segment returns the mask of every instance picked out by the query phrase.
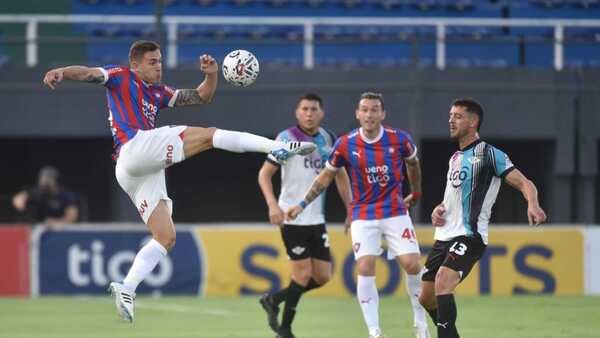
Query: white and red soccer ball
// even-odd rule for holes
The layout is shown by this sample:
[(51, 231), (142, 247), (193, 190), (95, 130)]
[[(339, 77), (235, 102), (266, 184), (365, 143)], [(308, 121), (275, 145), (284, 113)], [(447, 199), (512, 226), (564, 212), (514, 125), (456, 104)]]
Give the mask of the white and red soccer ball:
[(224, 78), (230, 83), (236, 86), (246, 87), (254, 83), (258, 76), (260, 70), (259, 67), (259, 63), (256, 57), (248, 51), (244, 50), (235, 50), (231, 52), (223, 59), (222, 70)]

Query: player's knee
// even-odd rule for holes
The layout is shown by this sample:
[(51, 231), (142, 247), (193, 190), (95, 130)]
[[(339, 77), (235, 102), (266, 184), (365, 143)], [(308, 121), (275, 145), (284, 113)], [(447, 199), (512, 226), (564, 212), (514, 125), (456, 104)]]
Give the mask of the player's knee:
[(331, 273), (329, 272), (323, 272), (319, 273), (314, 273), (312, 277), (317, 284), (322, 285), (323, 285), (330, 281), (331, 277)]
[(301, 285), (307, 285), (309, 281), (312, 277), (312, 274), (310, 269), (300, 269), (302, 270), (295, 271), (292, 276), (295, 282)]
[(357, 265), (357, 271), (359, 275), (364, 276), (374, 276), (375, 274), (375, 264), (370, 260), (366, 259), (364, 260), (360, 260)]
[(175, 246), (176, 240), (176, 235), (173, 231), (173, 233), (161, 236), (162, 237), (155, 239), (168, 251), (169, 251)]
[(453, 292), (454, 288), (458, 284), (459, 280), (457, 280), (456, 276), (449, 271), (445, 269), (440, 269), (436, 275), (435, 282), (435, 288), (436, 294), (444, 294)]
[(416, 259), (414, 260), (410, 260), (409, 262), (405, 263), (403, 267), (407, 274), (414, 275), (418, 274), (420, 272), (421, 268), (419, 261)]

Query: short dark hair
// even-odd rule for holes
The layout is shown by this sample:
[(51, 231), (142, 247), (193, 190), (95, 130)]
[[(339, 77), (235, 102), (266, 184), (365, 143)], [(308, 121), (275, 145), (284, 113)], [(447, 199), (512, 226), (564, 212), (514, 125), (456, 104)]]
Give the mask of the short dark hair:
[(381, 104), (382, 108), (382, 110), (385, 110), (383, 95), (384, 94), (372, 92), (365, 92), (361, 94), (359, 102), (364, 99), (372, 99), (379, 100)]
[(305, 94), (300, 96), (297, 101), (298, 105), (299, 105), (302, 100), (315, 101), (319, 102), (319, 106), (322, 110), (323, 108), (323, 100), (318, 94), (314, 93), (305, 93)]
[(484, 111), (482, 105), (473, 98), (461, 98), (453, 101), (452, 106), (464, 107), (468, 113), (477, 115), (479, 118), (477, 128), (478, 132), (480, 128), (483, 121), (484, 115)]
[(135, 60), (137, 61), (141, 59), (146, 52), (152, 52), (160, 49), (160, 45), (157, 42), (145, 40), (138, 40), (133, 43), (130, 48), (129, 55), (129, 62)]

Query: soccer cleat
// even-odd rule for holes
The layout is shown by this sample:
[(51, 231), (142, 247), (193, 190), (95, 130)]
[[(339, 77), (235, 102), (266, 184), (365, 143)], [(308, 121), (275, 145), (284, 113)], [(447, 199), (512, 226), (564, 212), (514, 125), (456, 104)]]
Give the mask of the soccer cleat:
[(277, 334), (275, 338), (295, 338), (294, 334), (291, 331), (291, 329), (280, 329), (278, 334)]
[(278, 321), (279, 307), (273, 303), (273, 302), (267, 293), (261, 297), (259, 301), (261, 305), (267, 314), (268, 318), (268, 323), (272, 330), (276, 333), (278, 333), (280, 328)]
[(416, 338), (431, 338), (430, 334), (428, 330), (427, 326), (423, 326), (425, 327), (415, 327), (415, 332)]
[(309, 154), (316, 150), (316, 144), (309, 142), (286, 142), (284, 146), (280, 148), (272, 150), (270, 153), (276, 158), (279, 163), (285, 163), (289, 157), (296, 155), (304, 156)]
[(134, 316), (134, 309), (135, 293), (131, 293), (126, 291), (123, 284), (115, 282), (111, 282), (108, 289), (115, 298), (116, 307), (120, 316), (126, 321), (133, 322)]
[(386, 338), (383, 334), (378, 328), (375, 332), (371, 332), (369, 335), (369, 338)]

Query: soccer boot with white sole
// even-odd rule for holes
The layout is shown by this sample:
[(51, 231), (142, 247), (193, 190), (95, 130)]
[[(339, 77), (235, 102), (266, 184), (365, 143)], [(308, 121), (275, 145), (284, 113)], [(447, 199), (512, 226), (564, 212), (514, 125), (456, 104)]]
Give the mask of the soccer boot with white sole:
[(274, 303), (269, 295), (265, 294), (260, 298), (259, 302), (267, 314), (268, 319), (268, 323), (273, 332), (278, 333), (280, 328), (278, 321), (279, 307)]
[(309, 142), (299, 142), (286, 142), (284, 146), (280, 148), (272, 150), (270, 153), (276, 158), (279, 163), (285, 163), (289, 157), (296, 155), (304, 156), (309, 154), (316, 150), (316, 144)]
[(415, 327), (415, 334), (416, 338), (431, 338), (431, 336), (427, 327), (426, 326), (422, 327), (417, 327), (419, 326)]
[(124, 286), (120, 283), (115, 282), (111, 282), (108, 289), (115, 298), (115, 303), (119, 314), (124, 320), (129, 322), (133, 322), (134, 316), (134, 309), (135, 293), (133, 293), (126, 291)]

